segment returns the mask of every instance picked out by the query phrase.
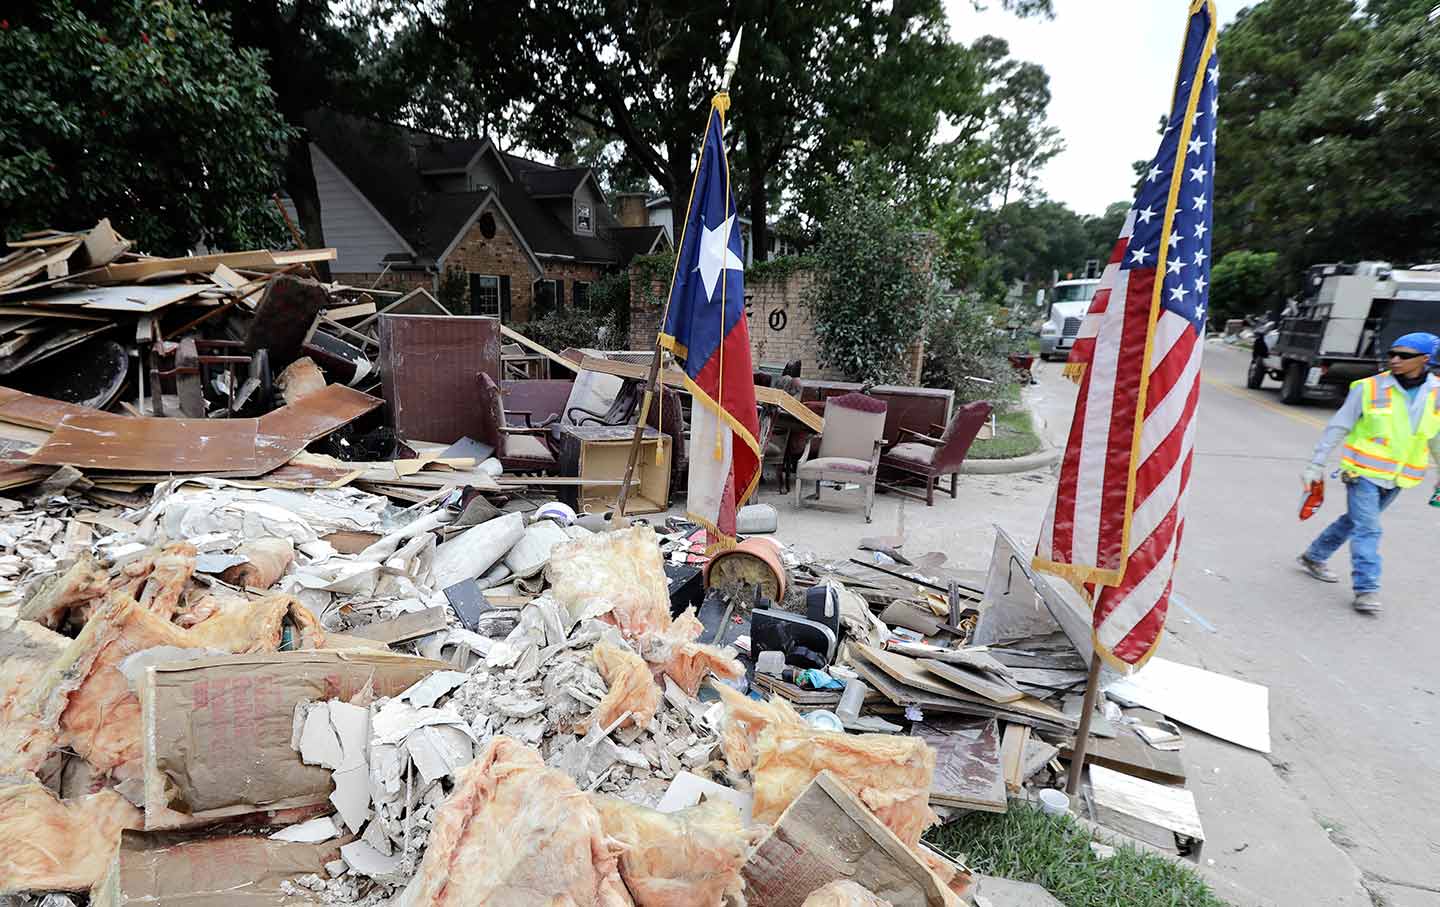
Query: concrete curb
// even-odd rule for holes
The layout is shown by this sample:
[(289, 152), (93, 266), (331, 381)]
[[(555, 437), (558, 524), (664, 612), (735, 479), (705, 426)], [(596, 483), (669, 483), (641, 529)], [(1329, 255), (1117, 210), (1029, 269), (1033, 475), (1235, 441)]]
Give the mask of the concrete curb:
[(1030, 414), (1035, 431), (1042, 444), (1042, 449), (1035, 453), (1019, 457), (1004, 459), (986, 459), (974, 460), (968, 459), (962, 463), (959, 472), (966, 475), (994, 475), (1011, 474), (1049, 468), (1059, 461), (1063, 452), (1061, 448), (1049, 444), (1045, 437), (1045, 421), (1031, 401), (1022, 394), (1022, 400)]

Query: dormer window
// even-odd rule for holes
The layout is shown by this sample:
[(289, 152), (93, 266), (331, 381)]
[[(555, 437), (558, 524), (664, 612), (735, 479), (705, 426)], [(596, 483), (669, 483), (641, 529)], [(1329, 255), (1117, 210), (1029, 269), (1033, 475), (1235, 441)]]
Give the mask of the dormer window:
[(582, 203), (576, 205), (575, 228), (576, 233), (593, 234), (594, 230), (593, 223), (593, 214), (591, 205)]

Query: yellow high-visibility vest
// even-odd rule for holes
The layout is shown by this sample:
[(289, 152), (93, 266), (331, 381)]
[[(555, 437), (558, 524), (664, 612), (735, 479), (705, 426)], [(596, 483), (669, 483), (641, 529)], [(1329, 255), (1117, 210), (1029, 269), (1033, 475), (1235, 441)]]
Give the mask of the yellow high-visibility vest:
[(1362, 415), (1347, 435), (1341, 458), (1342, 470), (1363, 477), (1393, 481), (1397, 487), (1411, 487), (1422, 482), (1429, 462), (1428, 441), (1440, 431), (1440, 389), (1429, 387), (1423, 391), (1427, 396), (1419, 426), (1412, 425), (1408, 396), (1392, 384), (1381, 382), (1390, 372), (1353, 382), (1352, 387), (1362, 388)]

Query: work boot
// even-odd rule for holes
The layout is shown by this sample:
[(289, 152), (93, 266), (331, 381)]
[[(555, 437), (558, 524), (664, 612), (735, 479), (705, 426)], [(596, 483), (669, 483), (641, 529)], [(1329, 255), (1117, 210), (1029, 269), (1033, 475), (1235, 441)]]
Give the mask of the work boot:
[(1326, 566), (1324, 562), (1313, 560), (1303, 553), (1296, 558), (1299, 565), (1311, 576), (1320, 581), (1328, 583), (1335, 583), (1339, 582), (1339, 577)]
[(1357, 593), (1352, 604), (1355, 611), (1365, 614), (1377, 614), (1383, 609), (1377, 591)]

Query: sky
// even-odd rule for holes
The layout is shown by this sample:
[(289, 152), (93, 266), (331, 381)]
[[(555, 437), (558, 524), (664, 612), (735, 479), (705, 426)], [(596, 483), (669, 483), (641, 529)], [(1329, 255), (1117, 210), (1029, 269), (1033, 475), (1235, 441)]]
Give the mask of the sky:
[[(954, 39), (968, 43), (987, 33), (1008, 40), (1012, 57), (1042, 64), (1049, 74), (1052, 96), (1047, 123), (1059, 129), (1066, 148), (1042, 169), (1040, 184), (1045, 194), (1082, 214), (1101, 214), (1109, 203), (1131, 200), (1134, 161), (1152, 158), (1158, 146), (1157, 124), (1168, 108), (1189, 5), (1188, 0), (1054, 0), (1055, 19), (1020, 19), (1000, 9), (999, 0), (987, 0), (985, 12), (976, 12), (970, 0), (944, 0)], [(1222, 27), (1255, 0), (1216, 0), (1217, 13)], [(1223, 141), (1225, 100), (1222, 96), (1219, 130)]]

